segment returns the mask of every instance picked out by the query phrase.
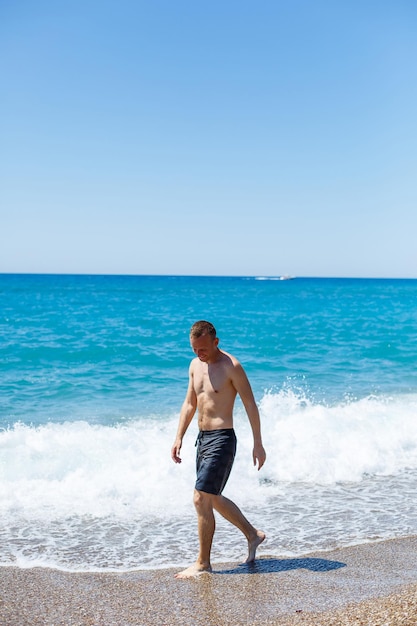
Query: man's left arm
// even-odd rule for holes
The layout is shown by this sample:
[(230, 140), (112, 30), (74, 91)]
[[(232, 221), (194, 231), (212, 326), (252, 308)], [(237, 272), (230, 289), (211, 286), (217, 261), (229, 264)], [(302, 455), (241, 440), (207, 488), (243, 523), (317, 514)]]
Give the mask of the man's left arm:
[(254, 442), (253, 453), (253, 462), (255, 466), (257, 462), (259, 471), (264, 464), (266, 459), (266, 453), (263, 446), (262, 441), (260, 418), (259, 411), (253, 393), (251, 386), (244, 370), (240, 363), (236, 362), (233, 367), (232, 382), (242, 401), (249, 419), (253, 435)]

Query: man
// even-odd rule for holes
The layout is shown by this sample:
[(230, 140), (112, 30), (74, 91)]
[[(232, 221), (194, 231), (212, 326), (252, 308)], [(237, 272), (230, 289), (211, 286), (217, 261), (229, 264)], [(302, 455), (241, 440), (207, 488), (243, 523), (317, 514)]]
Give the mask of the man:
[(218, 348), (219, 340), (213, 325), (206, 321), (198, 321), (192, 327), (190, 333), (190, 344), (197, 357), (192, 360), (189, 370), (189, 383), (186, 397), (181, 409), (177, 434), (171, 453), (174, 463), (181, 463), (180, 452), (184, 435), (197, 410), (199, 431), (197, 443), (197, 479), (194, 492), (194, 503), (198, 518), (199, 552), (196, 562), (188, 568), (176, 575), (177, 578), (190, 578), (206, 572), (211, 572), (210, 554), (215, 528), (214, 509), (238, 528), (245, 535), (248, 542), (248, 557), (246, 562), (251, 562), (255, 559), (256, 549), (265, 538), (265, 533), (253, 527), (234, 503), (221, 495), (230, 473), (236, 450), (236, 439), (233, 427), (233, 410), (235, 399), (238, 393), (241, 398), (249, 419), (254, 438), (253, 455), (253, 464), (260, 470), (267, 458), (262, 443), (259, 413), (250, 384), (242, 367), (236, 358)]

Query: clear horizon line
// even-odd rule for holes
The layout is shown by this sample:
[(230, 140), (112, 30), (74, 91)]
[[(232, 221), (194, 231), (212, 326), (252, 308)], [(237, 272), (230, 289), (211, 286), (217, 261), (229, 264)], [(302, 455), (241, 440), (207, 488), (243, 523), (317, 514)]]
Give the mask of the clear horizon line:
[(104, 272), (20, 272), (4, 272), (0, 271), (0, 276), (48, 276), (101, 277), (157, 277), (206, 278), (232, 278), (273, 279), (285, 281), (297, 279), (312, 279), (367, 280), (416, 280), (417, 277), (393, 276), (375, 276), (369, 275), (365, 276), (349, 275), (344, 276), (336, 275), (303, 275), (281, 274), (191, 274), (181, 273), (177, 274), (167, 273), (124, 273), (116, 272), (112, 273)]

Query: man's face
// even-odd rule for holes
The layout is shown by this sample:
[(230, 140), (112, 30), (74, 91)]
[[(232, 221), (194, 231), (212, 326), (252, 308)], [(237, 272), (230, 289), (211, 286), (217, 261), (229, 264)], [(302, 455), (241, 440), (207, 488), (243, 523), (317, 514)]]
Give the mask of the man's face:
[(198, 358), (203, 362), (210, 362), (217, 354), (218, 338), (212, 338), (210, 334), (206, 334), (198, 338), (192, 337), (191, 336), (190, 341), (192, 349)]

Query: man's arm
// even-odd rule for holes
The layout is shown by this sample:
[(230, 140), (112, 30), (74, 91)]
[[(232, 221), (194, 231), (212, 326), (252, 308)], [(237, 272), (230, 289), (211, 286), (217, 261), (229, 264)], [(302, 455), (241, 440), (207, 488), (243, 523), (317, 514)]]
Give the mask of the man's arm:
[(235, 360), (233, 367), (232, 382), (242, 401), (249, 419), (253, 435), (254, 442), (253, 453), (253, 460), (254, 466), (258, 461), (258, 472), (264, 464), (266, 459), (266, 454), (262, 443), (261, 428), (259, 412), (250, 383), (243, 368), (239, 362)]
[(171, 450), (171, 458), (176, 463), (181, 463), (180, 451), (182, 446), (182, 440), (186, 431), (192, 420), (197, 408), (197, 399), (193, 384), (193, 378), (192, 363), (189, 370), (189, 384), (185, 399), (181, 409), (177, 432), (175, 440)]

